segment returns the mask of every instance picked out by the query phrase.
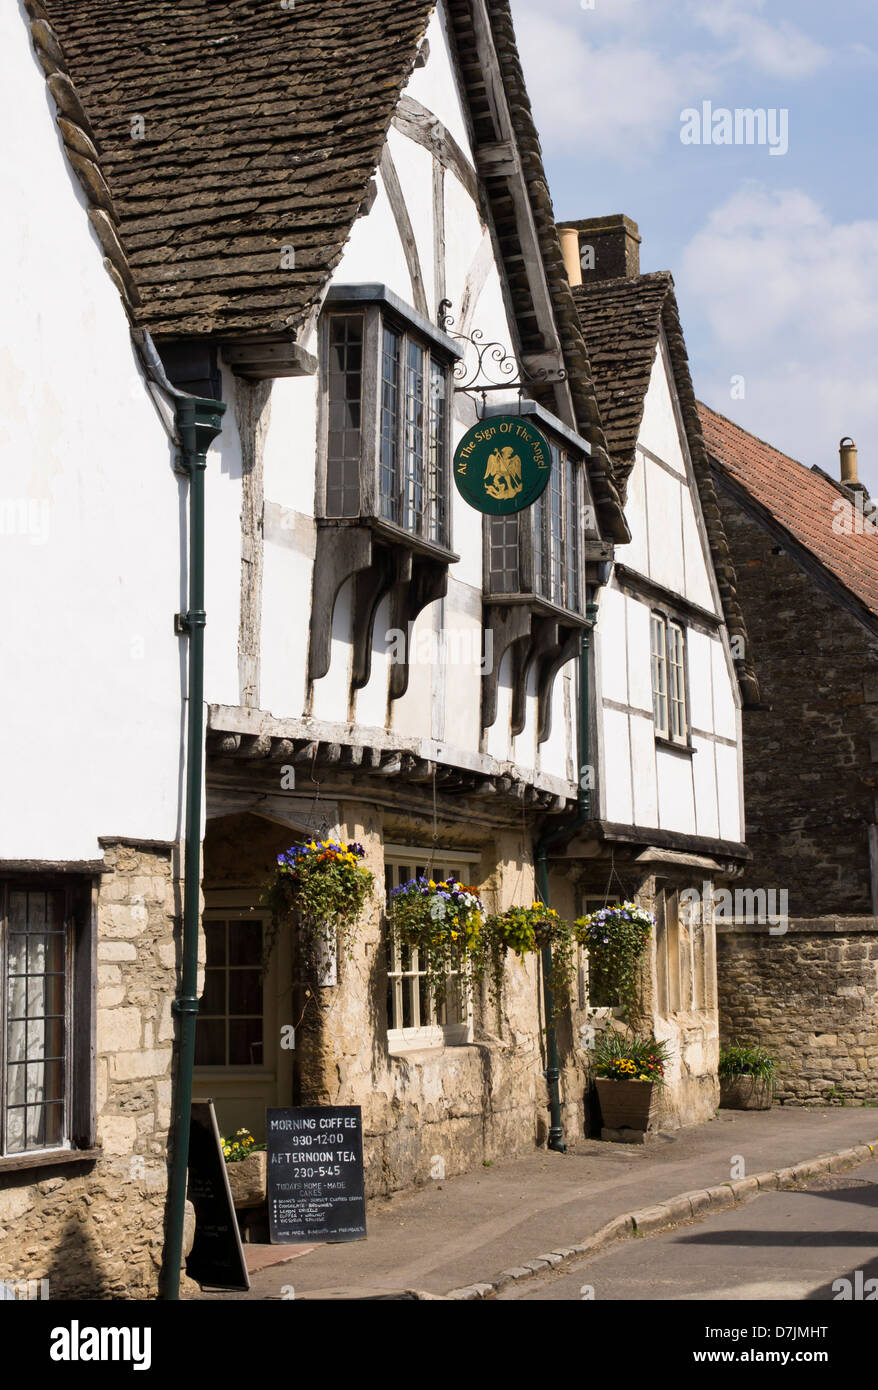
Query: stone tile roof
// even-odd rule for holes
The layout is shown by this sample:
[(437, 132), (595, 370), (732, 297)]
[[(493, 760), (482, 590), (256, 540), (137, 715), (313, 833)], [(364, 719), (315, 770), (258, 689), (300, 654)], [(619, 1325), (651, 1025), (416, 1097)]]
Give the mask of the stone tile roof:
[[(138, 322), (155, 336), (184, 335), (235, 336), (295, 330), (318, 299), (366, 196), (400, 92), (407, 80), (433, 6), (431, 0), (299, 0), (290, 8), (260, 0), (28, 0), (28, 11), (42, 29), (43, 49), (55, 47), (84, 110), (90, 137), (139, 296)], [(281, 268), (282, 247), (294, 247), (295, 268)], [(143, 138), (131, 138), (137, 116), (143, 119)]]
[(608, 445), (615, 463), (615, 480), (624, 499), (627, 479), (633, 466), (647, 392), (662, 329), (665, 333), (679, 403), (728, 632), (743, 652), (735, 667), (744, 697), (751, 703), (758, 701), (758, 686), (748, 647), (743, 614), (737, 594), (737, 580), (722, 520), (701, 425), (671, 273), (659, 272), (634, 277), (591, 282), (573, 290), (590, 358), (595, 390)]
[(853, 494), (822, 474), (799, 463), (700, 402), (698, 407), (708, 453), (724, 475), (737, 484), (798, 543), (806, 548), (827, 572), (874, 615), (878, 615), (878, 537), (874, 534), (838, 534), (831, 528), (839, 512), (839, 497), (853, 499)]
[(626, 479), (632, 466), (666, 302), (673, 289), (673, 279), (667, 271), (629, 278), (589, 282), (573, 290), (584, 333), (592, 369), (601, 418), (609, 449), (620, 475)]
[[(433, 0), (297, 0), (291, 9), (261, 0), (26, 0), (35, 48), (56, 103), (66, 151), (88, 195), (90, 217), (104, 248), (107, 265), (135, 325), (157, 337), (292, 338), (309, 317), (341, 255), (355, 218), (370, 207), (370, 186), (394, 114), (433, 8)], [(630, 538), (603, 430), (579, 319), (564, 269), (542, 158), (516, 46), (508, 0), (486, 0), (486, 13), (503, 91), (494, 90), (478, 52), (483, 20), (471, 0), (445, 0), (478, 163), (480, 145), (496, 146), (496, 103), (506, 97), (514, 142), (510, 170), (483, 169), (481, 185), (504, 261), (522, 354), (538, 358), (555, 347), (533, 300), (534, 276), (545, 277), (578, 430), (594, 447), (588, 468), (603, 534), (622, 542)], [(532, 219), (538, 242), (539, 267), (521, 245), (521, 218)], [(553, 386), (537, 384), (533, 392), (550, 410), (555, 404)], [(282, 250), (293, 249), (294, 267), (281, 265)]]

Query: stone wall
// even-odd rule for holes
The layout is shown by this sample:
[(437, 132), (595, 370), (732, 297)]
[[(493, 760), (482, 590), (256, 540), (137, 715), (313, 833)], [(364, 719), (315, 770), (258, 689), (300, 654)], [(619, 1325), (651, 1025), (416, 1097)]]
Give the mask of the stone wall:
[(746, 840), (754, 856), (742, 882), (747, 887), (787, 889), (791, 916), (872, 913), (868, 828), (875, 820), (874, 798), (878, 782), (878, 765), (873, 760), (873, 740), (878, 739), (878, 642), (832, 586), (807, 572), (762, 524), (750, 517), (720, 484), (719, 501), (738, 580), (738, 591), (760, 688), (761, 707), (743, 712)]
[(778, 1098), (787, 1103), (834, 1100), (850, 1102), (878, 1101), (878, 917), (793, 919), (786, 934), (772, 936), (764, 926), (722, 926), (717, 935), (721, 1037), (724, 1042), (737, 1041), (760, 1044), (778, 1063)]
[(96, 1034), (97, 1144), (103, 1152), (97, 1162), (0, 1172), (0, 1278), (10, 1281), (49, 1278), (50, 1298), (148, 1298), (156, 1295), (162, 1254), (167, 1183), (167, 1141), (171, 1115), (173, 1022), (170, 1006), (176, 991), (176, 923), (182, 910), (176, 856), (172, 850), (105, 842), (105, 866), (100, 880), (97, 911), (97, 1027)]

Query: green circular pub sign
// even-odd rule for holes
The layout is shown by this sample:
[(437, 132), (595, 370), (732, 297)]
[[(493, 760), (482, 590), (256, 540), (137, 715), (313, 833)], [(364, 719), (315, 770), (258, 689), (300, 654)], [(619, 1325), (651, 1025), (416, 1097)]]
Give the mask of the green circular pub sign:
[(551, 452), (546, 439), (528, 420), (513, 416), (495, 416), (480, 421), (465, 434), (455, 450), (453, 469), (457, 489), (469, 505), (481, 512), (492, 515), (512, 514), (531, 506), (546, 488), (551, 472)]

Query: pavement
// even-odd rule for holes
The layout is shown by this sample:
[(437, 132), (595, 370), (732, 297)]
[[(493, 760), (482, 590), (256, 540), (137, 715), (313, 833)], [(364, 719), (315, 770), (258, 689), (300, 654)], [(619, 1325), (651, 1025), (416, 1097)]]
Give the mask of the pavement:
[(572, 1260), (524, 1281), (512, 1281), (496, 1295), (497, 1301), (804, 1301), (858, 1301), (878, 1298), (878, 1162), (865, 1163), (846, 1173), (828, 1174), (787, 1190), (765, 1191), (744, 1205), (675, 1227), (672, 1231), (622, 1242), (603, 1254)]
[[(367, 1205), (367, 1239), (357, 1242), (306, 1247), (247, 1246), (253, 1266), (249, 1293), (201, 1293), (209, 1300), (463, 1298), (495, 1297), (511, 1286), (523, 1294), (529, 1281), (543, 1280), (548, 1267), (564, 1267), (583, 1253), (572, 1248), (664, 1229), (703, 1213), (732, 1207), (757, 1193), (756, 1174), (770, 1187), (799, 1185), (806, 1174), (788, 1171), (818, 1158), (838, 1155), (832, 1173), (871, 1159), (867, 1144), (878, 1154), (878, 1114), (874, 1107), (778, 1107), (762, 1112), (720, 1111), (714, 1121), (659, 1136), (644, 1147), (580, 1139), (564, 1155), (544, 1150), (387, 1198), (373, 1199)], [(642, 1252), (642, 1239), (631, 1241)]]

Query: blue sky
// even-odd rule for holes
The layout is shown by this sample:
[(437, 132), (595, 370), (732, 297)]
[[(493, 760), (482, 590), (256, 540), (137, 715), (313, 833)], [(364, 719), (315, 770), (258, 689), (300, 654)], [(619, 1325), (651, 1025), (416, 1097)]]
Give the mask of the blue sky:
[[(642, 270), (670, 269), (674, 274), (697, 394), (709, 404), (793, 456), (837, 474), (839, 438), (850, 433), (858, 443), (861, 479), (878, 494), (878, 9), (870, 0), (605, 0), (511, 0), (516, 29), (558, 219), (624, 212), (640, 225)], [(788, 110), (789, 151), (772, 156), (766, 146), (683, 145), (680, 112), (708, 100), (718, 107)], [(744, 399), (733, 399), (731, 378), (743, 377)]]

